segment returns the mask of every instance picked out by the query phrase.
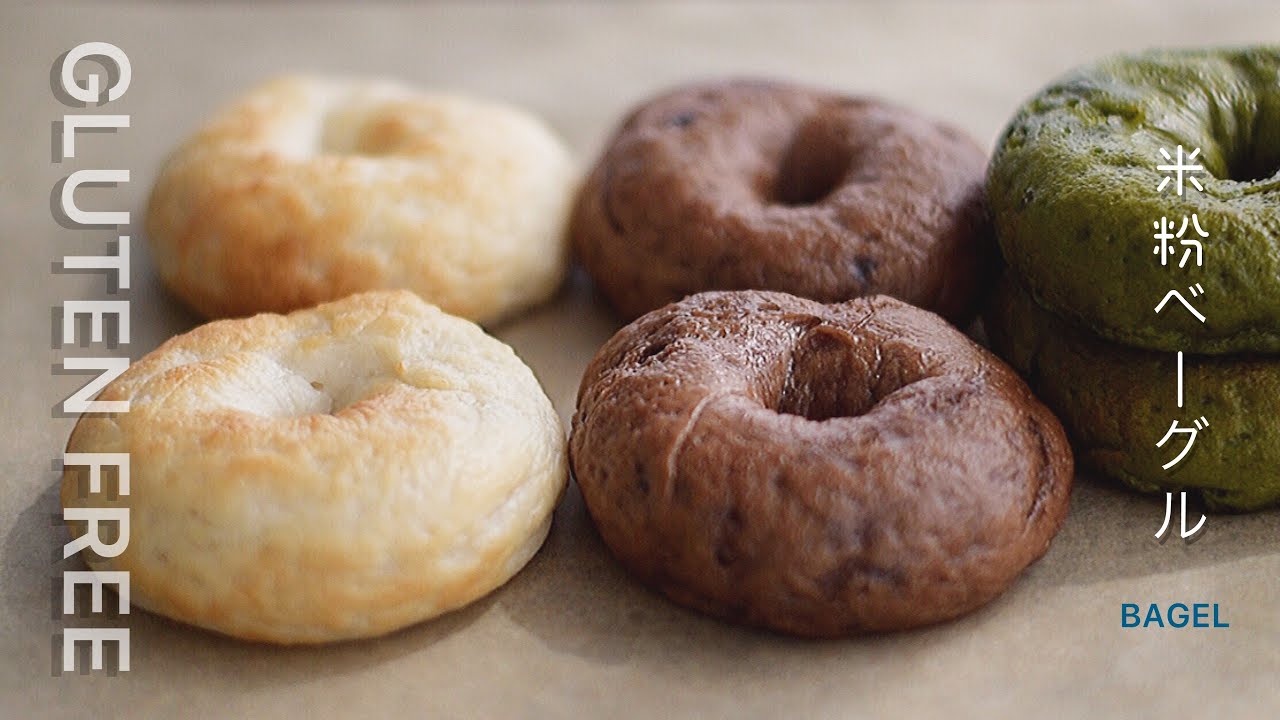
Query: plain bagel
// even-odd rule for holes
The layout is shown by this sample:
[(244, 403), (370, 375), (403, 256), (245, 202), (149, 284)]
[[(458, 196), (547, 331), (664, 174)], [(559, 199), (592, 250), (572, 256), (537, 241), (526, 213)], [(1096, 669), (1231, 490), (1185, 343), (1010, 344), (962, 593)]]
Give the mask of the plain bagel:
[[(131, 401), (127, 414), (82, 416), (67, 444), (70, 453), (130, 453), (130, 492), (109, 503), (99, 494), (86, 497), (86, 468), (67, 466), (62, 483), (63, 507), (128, 507), (132, 536), (123, 555), (89, 560), (92, 569), (129, 571), (132, 603), (162, 615), (241, 638), (282, 643), (312, 643), (379, 635), (465, 605), (504, 583), (532, 557), (548, 532), (552, 511), (568, 477), (561, 421), (531, 372), (510, 349), (470, 322), (447, 315), (404, 290), (361, 294), (301, 312), (213, 322), (167, 341), (106, 387), (98, 399)], [(82, 523), (70, 525), (75, 537), (86, 532)]]
[(264, 83), (230, 106), (168, 158), (154, 186), (147, 215), (147, 232), (162, 279), (178, 297), (209, 318), (289, 311), (370, 289), (408, 288), (449, 313), (488, 324), (548, 298), (563, 280), (568, 254), (564, 228), (576, 180), (574, 166), (564, 145), (541, 121), (518, 109), (464, 97), (427, 95), (391, 82), (288, 77)]

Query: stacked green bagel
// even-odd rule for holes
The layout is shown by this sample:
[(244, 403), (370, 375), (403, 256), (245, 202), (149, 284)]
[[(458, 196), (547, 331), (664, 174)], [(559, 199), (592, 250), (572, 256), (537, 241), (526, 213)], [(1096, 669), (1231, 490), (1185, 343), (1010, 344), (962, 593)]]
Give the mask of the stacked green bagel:
[[(1076, 71), (1055, 82), (1021, 107), (1000, 139), (989, 170), (988, 195), (1006, 271), (984, 318), (993, 348), (1021, 371), (1069, 429), (1080, 462), (1144, 492), (1196, 491), (1212, 509), (1254, 510), (1280, 503), (1280, 46), (1232, 50), (1164, 51), (1111, 58)], [(1203, 230), (1203, 264), (1160, 261), (1152, 224), (1166, 217), (1176, 227), (1194, 214)], [(1180, 144), (1188, 154), (1197, 147), (1201, 190), (1186, 182), (1181, 197), (1170, 187), (1156, 191), (1166, 173), (1156, 167)], [(1186, 429), (1199, 417), (1208, 420), (1181, 461), (1167, 470), (1162, 467), (1182, 451), (1184, 436), (1157, 448), (1173, 422)], [(1175, 290), (1204, 317), (1203, 322), (1174, 298), (1158, 314), (1154, 307)], [(1176, 352), (1184, 352), (1183, 407), (1178, 408)]]

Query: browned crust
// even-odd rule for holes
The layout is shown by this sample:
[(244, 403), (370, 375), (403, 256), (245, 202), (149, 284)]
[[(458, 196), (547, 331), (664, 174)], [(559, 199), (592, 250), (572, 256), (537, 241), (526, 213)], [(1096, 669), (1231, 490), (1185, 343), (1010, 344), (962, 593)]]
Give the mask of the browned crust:
[[(115, 558), (86, 557), (92, 569), (129, 571), (132, 602), (144, 609), (235, 637), (286, 644), (326, 642), (381, 635), (465, 605), (506, 582), (540, 548), (568, 474), (562, 423), (531, 372), (509, 348), (469, 322), (447, 315), (405, 290), (358, 294), (300, 312), (212, 322), (171, 339), (138, 361), (102, 391), (99, 400), (131, 402), (129, 413), (83, 415), (68, 440), (67, 452), (129, 454), (130, 494), (89, 493), (85, 468), (67, 465), (60, 488), (63, 507), (127, 508), (131, 527), (128, 546)], [(74, 537), (87, 531), (82, 523), (68, 523)]]
[(146, 228), (156, 265), (168, 288), (193, 308), (207, 317), (246, 316), (261, 312), (287, 312), (371, 289), (409, 289), (449, 313), (489, 325), (550, 297), (561, 284), (569, 257), (565, 227), (576, 184), (576, 170), (565, 146), (539, 120), (515, 108), (461, 97), (424, 94), (393, 83), (286, 77), (262, 84), (223, 110), (165, 161), (149, 199)]

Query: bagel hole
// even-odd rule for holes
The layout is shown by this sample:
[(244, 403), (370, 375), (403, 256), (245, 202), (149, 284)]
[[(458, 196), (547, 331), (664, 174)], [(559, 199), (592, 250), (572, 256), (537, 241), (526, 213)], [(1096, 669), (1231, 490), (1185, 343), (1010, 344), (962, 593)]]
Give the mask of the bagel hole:
[(786, 206), (806, 206), (820, 203), (834, 192), (842, 183), (850, 165), (850, 158), (822, 116), (815, 116), (798, 127), (782, 157), (772, 191), (772, 202)]
[(799, 207), (818, 204), (828, 197), (840, 186), (848, 168), (848, 159), (828, 153), (822, 153), (816, 148), (795, 148), (798, 143), (794, 143), (791, 150), (787, 153), (780, 168), (773, 192), (773, 202), (784, 206)]
[(775, 409), (780, 414), (799, 416), (811, 421), (823, 421), (838, 418), (864, 416), (875, 404), (875, 399), (869, 395), (864, 399), (850, 398), (838, 382), (813, 382), (811, 377), (808, 381), (793, 381), (784, 386)]
[(865, 349), (858, 346), (858, 341), (845, 331), (829, 326), (819, 325), (809, 330), (797, 343), (786, 371), (774, 409), (777, 413), (800, 416), (812, 421), (821, 421), (844, 417), (856, 417), (868, 413), (880, 399), (871, 381), (876, 372), (869, 364)]
[(369, 347), (357, 342), (337, 342), (320, 353), (301, 349), (280, 359), (277, 366), (278, 377), (272, 382), (275, 392), (263, 395), (262, 400), (267, 406), (266, 414), (278, 417), (337, 416), (349, 407), (375, 396), (385, 388), (395, 374), (394, 365), (375, 347)]
[(1254, 182), (1271, 179), (1280, 171), (1280, 158), (1263, 156), (1251, 153), (1244, 153), (1239, 157), (1235, 158), (1228, 164), (1228, 179), (1239, 182)]
[(332, 111), (324, 118), (319, 139), (319, 151), (324, 154), (375, 157), (395, 155), (411, 145), (423, 131), (393, 109), (374, 108), (354, 108)]
[(1280, 173), (1280, 108), (1274, 103), (1263, 102), (1250, 118), (1237, 118), (1240, 128), (1236, 142), (1229, 144), (1225, 159), (1227, 179), (1238, 182), (1249, 183), (1268, 180)]

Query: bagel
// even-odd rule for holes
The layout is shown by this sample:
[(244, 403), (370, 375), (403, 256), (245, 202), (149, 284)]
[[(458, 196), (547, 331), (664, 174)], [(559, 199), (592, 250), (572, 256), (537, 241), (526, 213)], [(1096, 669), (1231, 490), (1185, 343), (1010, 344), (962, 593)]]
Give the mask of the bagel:
[(575, 168), (564, 145), (537, 119), (517, 109), (464, 97), (423, 94), (392, 82), (288, 77), (264, 83), (230, 106), (169, 157), (156, 180), (147, 211), (146, 232), (161, 277), (174, 294), (206, 317), (242, 316), (262, 312), (287, 312), (366, 290), (407, 288), (449, 313), (488, 325), (548, 298), (559, 287), (566, 269), (568, 249), (564, 229), (576, 181)]
[(903, 629), (958, 617), (992, 600), (1045, 551), (1066, 514), (1074, 464), (1062, 427), (1010, 368), (933, 314), (881, 295), (829, 306), (779, 292), (705, 292), (648, 314), (618, 332), (592, 360), (581, 383), (570, 441), (570, 464), (593, 521), (613, 553), (637, 578), (683, 605), (734, 621), (804, 636), (835, 636), (858, 632)]
[[(1132, 348), (1105, 341), (1041, 308), (1019, 283), (1007, 277), (998, 286), (983, 321), (993, 348), (1025, 376), (1039, 397), (1056, 413), (1068, 430), (1081, 464), (1141, 492), (1156, 493), (1187, 491), (1200, 496), (1207, 507), (1216, 510), (1250, 511), (1280, 504), (1280, 421), (1280, 359), (1258, 355), (1184, 357), (1184, 408), (1176, 407), (1176, 354)], [(1167, 470), (1162, 467), (1180, 453), (1187, 440), (1182, 436), (1161, 448), (1156, 446), (1175, 420), (1185, 429), (1201, 416), (1211, 423), (1203, 432), (1198, 432), (1185, 458)]]
[(575, 206), (570, 231), (577, 256), (616, 311), (627, 320), (698, 291), (744, 289), (778, 290), (830, 303), (881, 292), (933, 310), (956, 322), (972, 318), (995, 253), (982, 197), (986, 155), (976, 143), (952, 128), (890, 104), (778, 82), (735, 80), (678, 87), (643, 104), (625, 119), (586, 181)]
[[(1168, 50), (1111, 58), (1069, 73), (1028, 101), (1015, 115), (999, 142), (990, 167), (988, 194), (1001, 250), (1010, 267), (1045, 308), (1113, 342), (1150, 349), (1216, 354), (1246, 351), (1280, 352), (1280, 256), (1274, 244), (1280, 233), (1280, 46), (1237, 50)], [(1165, 217), (1177, 229), (1193, 215), (1209, 238), (1201, 238), (1190, 225), (1184, 239), (1202, 242), (1202, 265), (1176, 258), (1164, 264), (1153, 255), (1155, 224)], [(1186, 181), (1181, 197), (1172, 185), (1158, 192), (1162, 180), (1173, 175), (1157, 168), (1180, 144), (1205, 170), (1191, 174), (1203, 188), (1202, 192)], [(1167, 293), (1198, 285), (1204, 321), (1187, 312), (1152, 312)], [(1184, 249), (1177, 239), (1169, 244), (1182, 256)]]
[[(131, 491), (115, 498), (87, 493), (84, 468), (67, 466), (60, 491), (64, 507), (124, 507), (131, 517), (131, 536), (123, 555), (89, 559), (92, 569), (129, 571), (132, 604), (162, 615), (239, 638), (280, 643), (315, 643), (380, 635), (465, 605), (504, 583), (532, 557), (548, 532), (552, 511), (568, 477), (561, 421), (530, 371), (509, 348), (467, 321), (447, 315), (404, 290), (364, 293), (306, 311), (214, 322), (173, 338), (140, 360), (103, 390), (99, 399), (130, 401), (126, 414), (81, 416), (67, 444), (68, 453), (129, 453)], [(71, 533), (79, 538), (86, 528), (76, 522)]]

